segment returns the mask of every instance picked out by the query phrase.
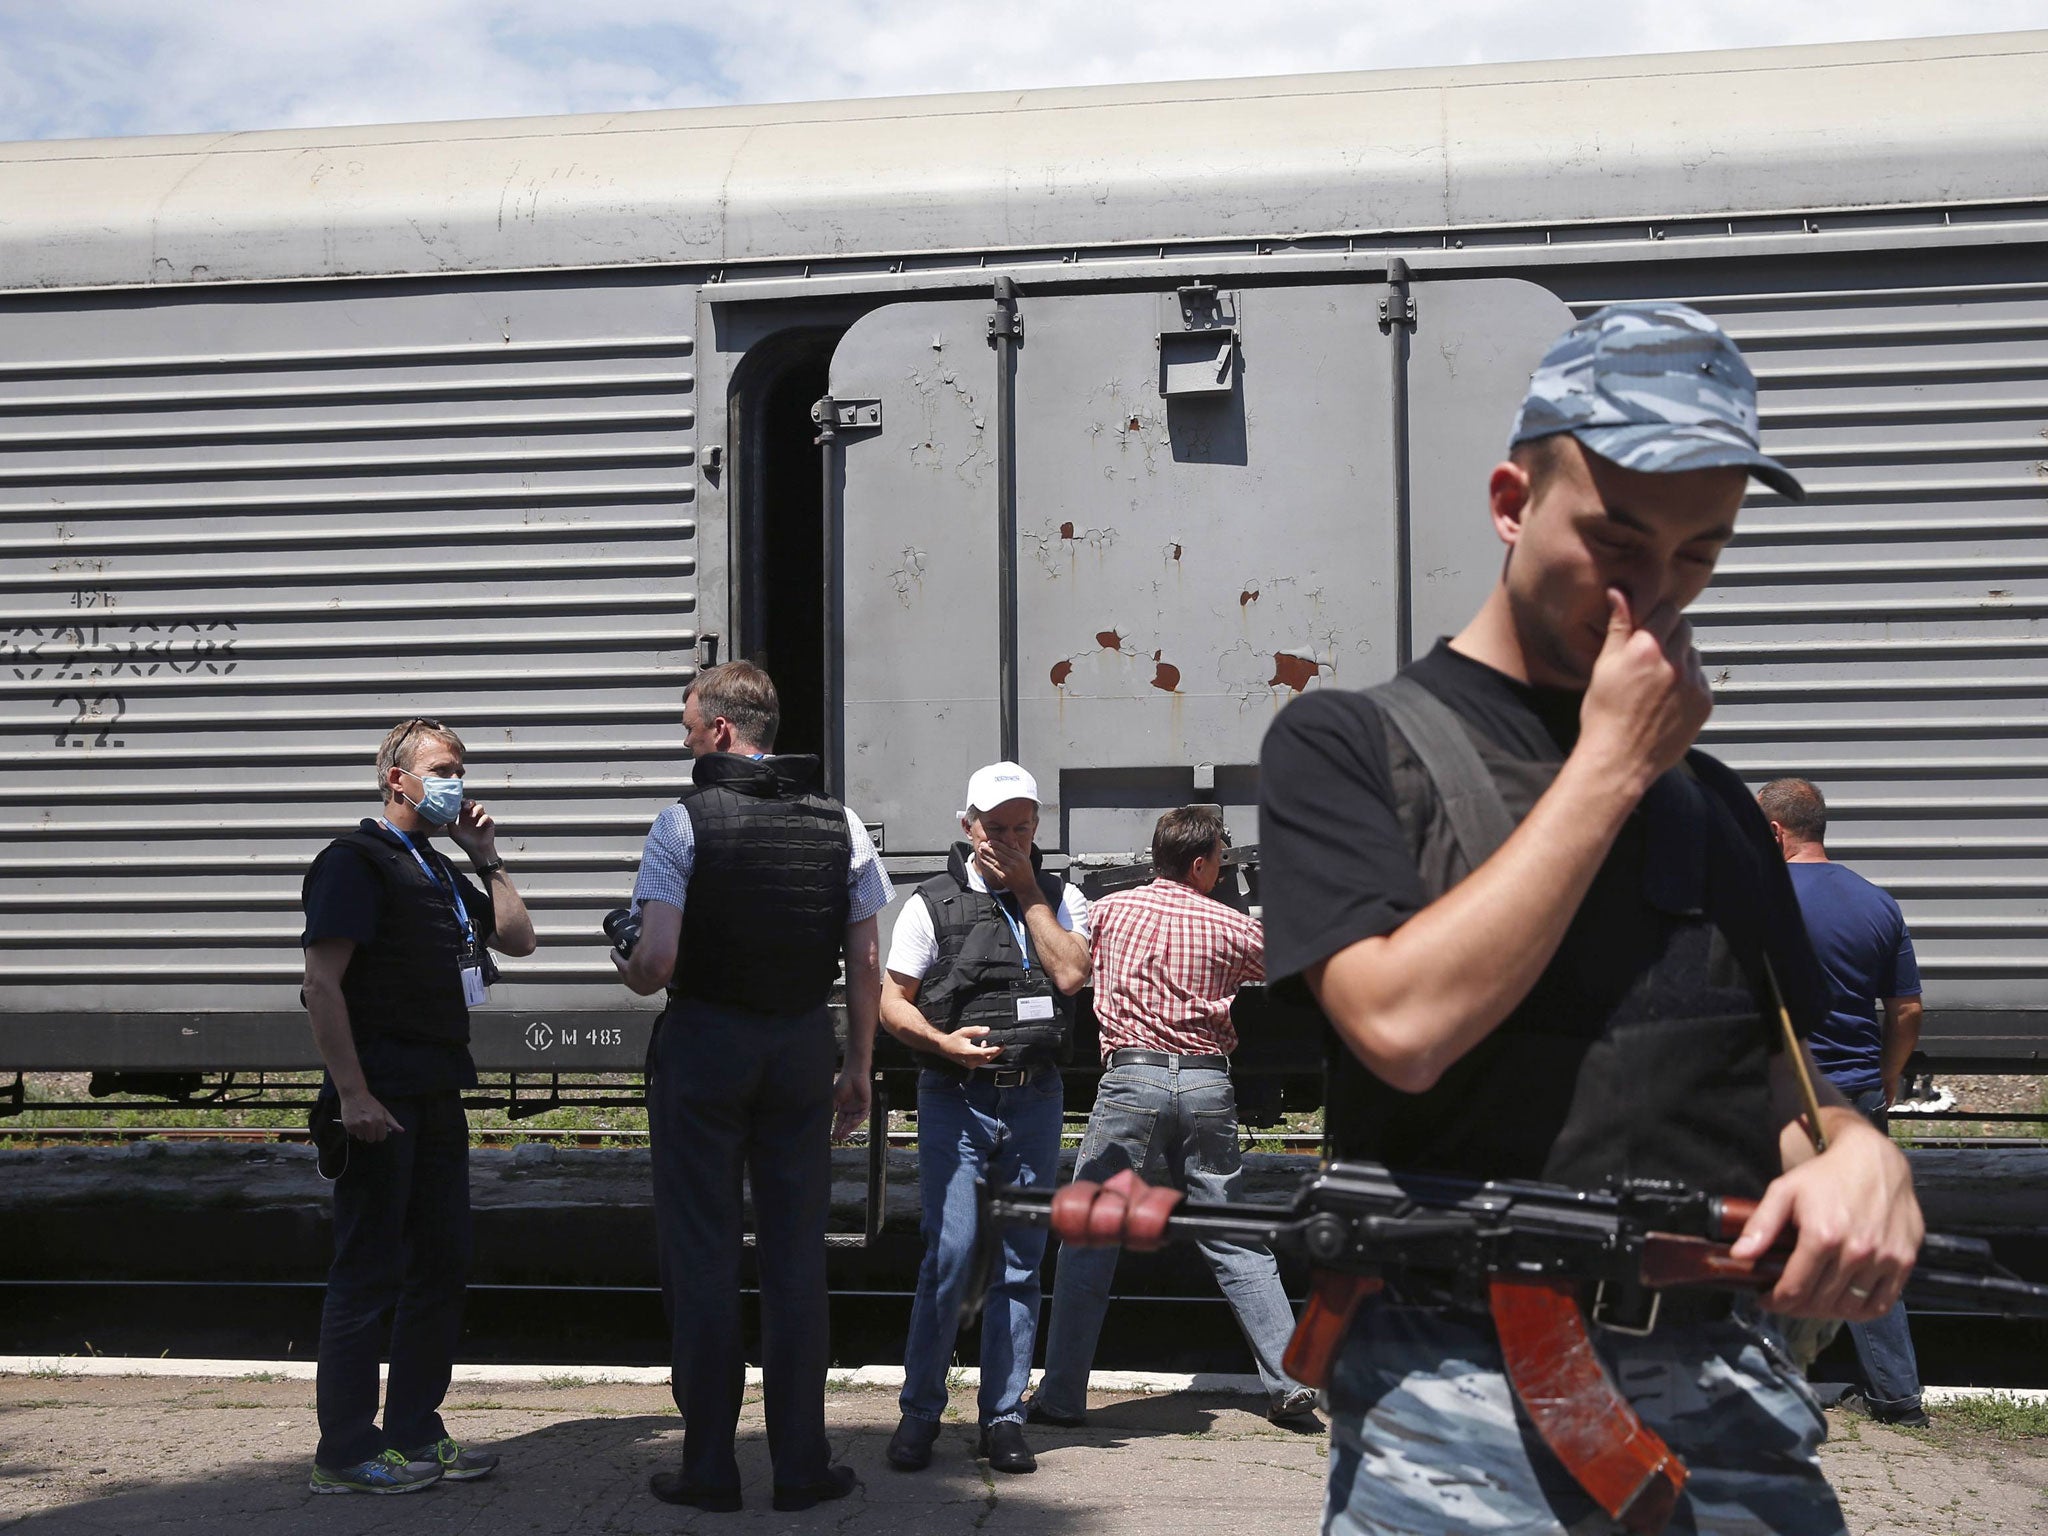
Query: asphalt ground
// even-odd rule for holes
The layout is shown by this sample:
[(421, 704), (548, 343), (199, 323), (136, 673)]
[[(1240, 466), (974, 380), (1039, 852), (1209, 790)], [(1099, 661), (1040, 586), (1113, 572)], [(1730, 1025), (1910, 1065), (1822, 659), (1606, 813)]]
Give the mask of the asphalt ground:
[[(593, 1536), (762, 1529), (904, 1536), (1011, 1531), (1042, 1536), (1151, 1532), (1188, 1536), (1304, 1536), (1318, 1527), (1328, 1442), (1269, 1426), (1255, 1396), (1200, 1392), (1093, 1394), (1089, 1426), (1075, 1431), (1030, 1430), (1041, 1464), (1033, 1476), (998, 1476), (975, 1460), (972, 1389), (957, 1390), (933, 1467), (915, 1476), (890, 1471), (882, 1451), (897, 1416), (894, 1391), (866, 1385), (835, 1389), (827, 1403), (835, 1450), (864, 1480), (852, 1498), (792, 1516), (772, 1513), (758, 1391), (750, 1391), (740, 1432), (747, 1510), (720, 1516), (659, 1504), (645, 1492), (648, 1474), (676, 1464), (682, 1427), (663, 1386), (558, 1375), (535, 1382), (457, 1382), (446, 1414), (456, 1436), (500, 1450), (505, 1463), (493, 1478), (397, 1498), (313, 1497), (305, 1487), (314, 1428), (311, 1382), (256, 1374), (193, 1379), (29, 1373), (0, 1376), (0, 1530), (15, 1536), (211, 1536), (227, 1530), (289, 1536), (589, 1533)], [(2048, 1440), (2005, 1440), (1958, 1429), (1902, 1432), (1835, 1410), (1824, 1458), (1858, 1536), (2036, 1535), (2048, 1527)]]

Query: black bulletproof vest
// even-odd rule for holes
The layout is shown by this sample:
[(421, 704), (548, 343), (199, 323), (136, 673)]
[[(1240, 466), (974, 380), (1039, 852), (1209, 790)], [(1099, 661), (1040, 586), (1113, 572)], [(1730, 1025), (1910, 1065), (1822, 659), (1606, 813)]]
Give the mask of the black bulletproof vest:
[[(1334, 1055), (1330, 1136), (1338, 1154), (1486, 1178), (1540, 1178), (1592, 1190), (1614, 1175), (1669, 1179), (1727, 1194), (1758, 1196), (1781, 1164), (1766, 1080), (1772, 1042), (1763, 1013), (1761, 902), (1767, 871), (1719, 793), (1683, 766), (1659, 779), (1618, 838), (1558, 951), (1528, 996), (1493, 1033), (1419, 1096), (1389, 1088), (1341, 1049)], [(1412, 679), (1399, 678), (1372, 693), (1385, 729), (1398, 812), (1431, 902), (1484, 862), (1554, 778), (1559, 764), (1514, 759)], [(1457, 757), (1462, 742), (1469, 772), (1430, 770)], [(1468, 802), (1454, 819), (1444, 789)]]
[[(339, 838), (315, 860), (359, 857), (374, 871), (382, 887), (378, 923), (373, 939), (356, 947), (341, 982), (353, 1034), (358, 1044), (379, 1036), (465, 1045), (471, 1037), (460, 972), (463, 936), (450, 895), (450, 884), (433, 882), (410, 853), (390, 838), (358, 829)], [(452, 883), (452, 873), (438, 852), (421, 839), (415, 846)], [(314, 876), (310, 869), (302, 888), (302, 902)]]
[(803, 1015), (826, 1004), (837, 981), (850, 904), (851, 834), (844, 807), (815, 791), (818, 759), (799, 755), (756, 759), (722, 752), (696, 758), (692, 786), (679, 800), (689, 817), (695, 845), (671, 998), (700, 1000), (779, 1018)]
[[(969, 846), (961, 842), (951, 849), (947, 872), (923, 883), (916, 892), (931, 909), (938, 956), (921, 982), (916, 1004), (928, 1022), (945, 1033), (972, 1026), (988, 1027), (984, 1043), (1003, 1047), (1002, 1065), (1033, 1064), (1063, 1059), (1071, 1040), (1073, 1001), (1053, 987), (1032, 945), (1028, 970), (1009, 917), (1022, 918), (1011, 901), (1007, 918), (993, 895), (972, 889), (968, 877)], [(1049, 1020), (1019, 1021), (1018, 999), (1051, 998), (1054, 1014)], [(1063, 896), (1063, 881), (1040, 870), (1037, 875), (1040, 890), (1057, 913)], [(1035, 870), (1042, 856), (1035, 847), (1031, 854)]]

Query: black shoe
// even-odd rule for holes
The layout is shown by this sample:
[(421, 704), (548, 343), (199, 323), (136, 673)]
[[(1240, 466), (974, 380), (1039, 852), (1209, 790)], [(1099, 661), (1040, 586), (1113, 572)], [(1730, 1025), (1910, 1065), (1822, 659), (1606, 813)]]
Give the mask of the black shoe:
[(742, 1496), (738, 1490), (717, 1490), (696, 1488), (687, 1483), (680, 1472), (657, 1472), (649, 1479), (649, 1490), (653, 1496), (666, 1503), (692, 1506), (708, 1512), (736, 1512), (743, 1508)]
[(772, 1495), (772, 1506), (775, 1511), (794, 1512), (809, 1509), (821, 1502), (843, 1499), (859, 1485), (859, 1478), (850, 1466), (829, 1466), (822, 1478), (810, 1484), (792, 1488), (776, 1486)]
[(1268, 1421), (1276, 1426), (1298, 1434), (1320, 1435), (1326, 1427), (1315, 1411), (1320, 1398), (1314, 1389), (1303, 1387), (1290, 1392), (1281, 1400), (1270, 1405), (1267, 1414)]
[(1030, 1424), (1069, 1429), (1084, 1427), (1087, 1421), (1086, 1414), (1071, 1415), (1058, 1414), (1042, 1407), (1035, 1402), (1027, 1404), (1026, 1422)]
[(1909, 1409), (1870, 1413), (1874, 1422), (1898, 1427), (1917, 1428), (1929, 1427), (1931, 1420), (1921, 1407), (1914, 1407)]
[(1034, 1473), (1037, 1461), (1024, 1438), (1021, 1425), (1014, 1421), (1004, 1420), (985, 1426), (981, 1432), (976, 1456), (987, 1460), (991, 1470), (1011, 1474)]
[(941, 1428), (940, 1423), (904, 1415), (901, 1419), (886, 1448), (886, 1461), (898, 1471), (917, 1471), (927, 1468), (932, 1460), (933, 1448)]

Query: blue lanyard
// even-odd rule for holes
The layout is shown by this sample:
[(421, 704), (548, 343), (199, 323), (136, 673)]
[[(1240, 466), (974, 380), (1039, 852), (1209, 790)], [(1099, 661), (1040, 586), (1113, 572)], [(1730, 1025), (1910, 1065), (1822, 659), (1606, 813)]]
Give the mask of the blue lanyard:
[(1030, 952), (1025, 924), (1018, 918), (1013, 916), (1001, 896), (991, 893), (992, 899), (1011, 929), (1016, 938), (1024, 970), (1028, 973), (1032, 969)]
[(465, 945), (474, 948), (476, 943), (475, 929), (465, 904), (451, 876), (446, 881), (423, 855), (406, 834), (380, 818), (380, 824), (402, 843), (437, 890), (445, 890), (449, 896), (463, 934)]

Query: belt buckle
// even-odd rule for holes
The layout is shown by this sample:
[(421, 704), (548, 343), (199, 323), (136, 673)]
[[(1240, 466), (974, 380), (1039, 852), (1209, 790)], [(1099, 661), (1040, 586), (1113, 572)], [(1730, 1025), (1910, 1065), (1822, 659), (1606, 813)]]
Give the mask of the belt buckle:
[(990, 1068), (993, 1086), (1000, 1088), (1010, 1088), (1024, 1085), (1029, 1080), (1029, 1068)]

